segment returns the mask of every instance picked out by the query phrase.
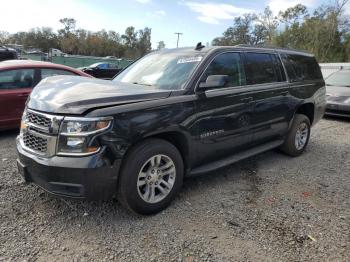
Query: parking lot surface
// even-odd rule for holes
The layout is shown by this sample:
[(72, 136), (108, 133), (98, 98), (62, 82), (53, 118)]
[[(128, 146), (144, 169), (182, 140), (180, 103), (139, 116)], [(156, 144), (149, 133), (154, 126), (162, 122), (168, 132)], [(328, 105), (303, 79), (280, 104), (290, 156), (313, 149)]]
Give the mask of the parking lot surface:
[(52, 196), (33, 185), (24, 185), (16, 170), (15, 131), (0, 133), (0, 261), (184, 261), (349, 261), (350, 257), (350, 122), (342, 119), (324, 119), (313, 128), (309, 145), (302, 157), (292, 158), (284, 155), (276, 150), (267, 152), (215, 172), (198, 177), (186, 179), (182, 191), (169, 208), (157, 215), (144, 217), (131, 214), (125, 210), (114, 200), (106, 202), (89, 202), (59, 199)]

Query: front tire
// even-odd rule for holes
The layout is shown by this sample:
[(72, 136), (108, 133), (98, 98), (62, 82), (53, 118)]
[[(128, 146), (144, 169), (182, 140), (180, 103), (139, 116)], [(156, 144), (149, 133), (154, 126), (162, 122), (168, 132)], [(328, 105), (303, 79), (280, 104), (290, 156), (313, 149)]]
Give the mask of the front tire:
[(182, 185), (183, 180), (184, 168), (182, 157), (176, 147), (167, 141), (159, 139), (148, 139), (134, 147), (127, 155), (125, 160), (124, 160), (118, 183), (118, 199), (124, 207), (136, 213), (145, 215), (156, 213), (166, 208), (176, 196)]
[(310, 136), (311, 126), (309, 118), (305, 115), (301, 114), (296, 114), (291, 128), (284, 143), (281, 147), (281, 150), (288, 155), (295, 157), (301, 155), (305, 149), (308, 143)]

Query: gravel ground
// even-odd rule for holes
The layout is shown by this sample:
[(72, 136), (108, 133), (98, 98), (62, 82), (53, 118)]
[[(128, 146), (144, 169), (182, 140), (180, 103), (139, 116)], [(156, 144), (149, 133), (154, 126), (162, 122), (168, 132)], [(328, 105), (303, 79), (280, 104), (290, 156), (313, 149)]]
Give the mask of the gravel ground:
[(168, 209), (157, 215), (146, 217), (138, 217), (127, 212), (116, 201), (102, 202), (88, 202), (59, 199), (51, 196), (33, 185), (27, 185), (22, 182), (16, 171), (15, 132), (4, 132), (0, 134), (0, 261), (188, 261), (350, 261), (350, 122), (345, 120), (323, 119), (312, 131), (312, 137), (304, 155), (297, 158), (290, 158), (276, 151), (268, 152), (200, 177), (186, 179), (181, 193)]

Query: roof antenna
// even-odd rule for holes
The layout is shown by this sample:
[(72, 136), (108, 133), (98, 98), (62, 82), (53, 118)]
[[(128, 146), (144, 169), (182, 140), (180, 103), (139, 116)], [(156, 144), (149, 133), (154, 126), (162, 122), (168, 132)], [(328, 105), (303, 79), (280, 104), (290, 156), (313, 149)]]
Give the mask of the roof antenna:
[(199, 51), (200, 50), (206, 46), (202, 45), (202, 43), (200, 42), (198, 43), (197, 44), (195, 50)]

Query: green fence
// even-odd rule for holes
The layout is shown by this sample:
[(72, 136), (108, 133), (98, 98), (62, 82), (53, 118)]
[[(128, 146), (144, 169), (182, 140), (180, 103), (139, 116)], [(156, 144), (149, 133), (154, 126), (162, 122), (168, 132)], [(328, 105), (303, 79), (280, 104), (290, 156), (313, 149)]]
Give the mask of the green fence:
[[(52, 62), (58, 64), (60, 64), (68, 66), (75, 68), (88, 66), (95, 63), (102, 62), (107, 62), (115, 64), (120, 68), (124, 68), (134, 61), (126, 59), (108, 59), (99, 57), (85, 56), (53, 56), (52, 58)], [(34, 60), (41, 61), (45, 60), (45, 56), (37, 55), (23, 55), (20, 57)]]

